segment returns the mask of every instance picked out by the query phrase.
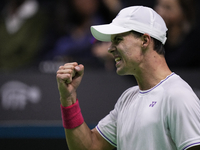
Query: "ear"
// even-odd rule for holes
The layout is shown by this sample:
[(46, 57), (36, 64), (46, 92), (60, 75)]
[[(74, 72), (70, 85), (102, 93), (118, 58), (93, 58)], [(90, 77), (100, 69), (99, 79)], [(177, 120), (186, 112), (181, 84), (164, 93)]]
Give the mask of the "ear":
[(143, 48), (147, 48), (150, 44), (151, 42), (151, 38), (149, 34), (146, 33), (142, 35), (142, 46)]

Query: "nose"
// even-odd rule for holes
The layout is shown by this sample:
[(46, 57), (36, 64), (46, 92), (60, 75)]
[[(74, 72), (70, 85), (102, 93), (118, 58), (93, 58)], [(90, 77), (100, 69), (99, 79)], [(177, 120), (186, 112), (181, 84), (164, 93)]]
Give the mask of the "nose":
[(116, 50), (116, 46), (112, 44), (111, 44), (109, 48), (108, 47), (108, 52), (111, 53), (112, 53)]

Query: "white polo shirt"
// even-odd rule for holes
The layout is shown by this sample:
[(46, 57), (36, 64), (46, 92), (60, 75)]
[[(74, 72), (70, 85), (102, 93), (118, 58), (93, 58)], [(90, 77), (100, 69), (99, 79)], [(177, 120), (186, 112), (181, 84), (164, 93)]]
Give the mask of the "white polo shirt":
[(121, 96), (118, 100), (116, 104), (114, 109), (104, 118), (100, 121), (96, 127), (97, 131), (111, 144), (119, 150), (185, 150), (190, 147), (196, 145), (200, 145), (200, 101), (191, 88), (187, 83), (174, 73), (173, 73), (154, 87), (148, 90), (144, 91), (139, 90), (139, 86), (135, 86), (126, 90)]

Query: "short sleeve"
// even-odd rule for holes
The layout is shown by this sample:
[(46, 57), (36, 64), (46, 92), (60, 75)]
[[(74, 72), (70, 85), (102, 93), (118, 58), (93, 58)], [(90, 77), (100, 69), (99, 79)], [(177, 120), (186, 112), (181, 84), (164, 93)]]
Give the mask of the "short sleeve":
[(171, 135), (172, 138), (176, 145), (178, 150), (186, 150), (186, 149), (195, 145), (200, 145), (200, 102), (196, 95), (191, 91), (190, 90), (186, 91), (181, 91), (177, 89), (176, 89), (172, 92), (174, 93), (170, 98), (168, 122)]

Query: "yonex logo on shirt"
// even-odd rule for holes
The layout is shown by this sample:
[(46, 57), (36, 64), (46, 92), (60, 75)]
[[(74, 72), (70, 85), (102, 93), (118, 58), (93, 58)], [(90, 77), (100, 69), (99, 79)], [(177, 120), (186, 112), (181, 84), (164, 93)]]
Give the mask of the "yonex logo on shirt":
[(150, 107), (154, 107), (154, 106), (157, 102), (156, 101), (152, 101), (152, 103), (148, 106)]

